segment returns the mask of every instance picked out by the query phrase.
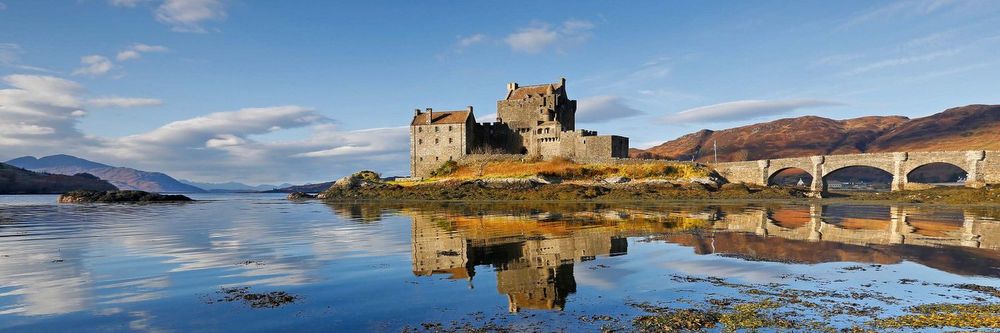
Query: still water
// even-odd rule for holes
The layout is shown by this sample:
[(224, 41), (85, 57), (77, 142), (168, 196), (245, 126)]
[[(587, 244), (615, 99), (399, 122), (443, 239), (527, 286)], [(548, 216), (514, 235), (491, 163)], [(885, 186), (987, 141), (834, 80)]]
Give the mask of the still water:
[[(414, 331), (496, 326), (543, 331), (631, 330), (634, 317), (648, 314), (649, 307), (684, 308), (721, 300), (752, 300), (792, 290), (811, 302), (788, 304), (789, 312), (837, 327), (849, 327), (877, 318), (901, 314), (913, 304), (996, 302), (993, 295), (955, 285), (1000, 286), (1000, 211), (984, 208), (788, 203), (659, 203), (655, 204), (513, 203), (465, 204), (454, 203), (328, 204), (317, 201), (292, 202), (273, 194), (196, 195), (197, 203), (138, 205), (58, 205), (54, 196), (0, 196), (0, 331), (177, 331)], [(813, 311), (801, 304), (873, 311)]]

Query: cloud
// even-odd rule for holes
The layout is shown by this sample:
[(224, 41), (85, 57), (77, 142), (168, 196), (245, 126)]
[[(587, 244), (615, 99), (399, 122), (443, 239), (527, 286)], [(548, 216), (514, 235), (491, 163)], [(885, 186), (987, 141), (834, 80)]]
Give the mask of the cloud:
[(113, 68), (112, 62), (106, 57), (99, 55), (89, 55), (81, 58), (81, 63), (83, 67), (77, 69), (72, 73), (75, 75), (86, 75), (97, 76), (105, 74)]
[(517, 31), (508, 35), (504, 41), (513, 51), (532, 54), (539, 53), (554, 45), (559, 52), (565, 51), (566, 48), (581, 44), (591, 37), (590, 31), (596, 26), (589, 21), (577, 20), (569, 20), (564, 22), (558, 27), (552, 27), (551, 25), (542, 23), (533, 23), (528, 27), (521, 28)]
[(0, 66), (5, 67), (9, 67), (19, 69), (53, 73), (53, 71), (43, 68), (21, 64), (21, 55), (24, 53), (20, 45), (12, 43), (0, 43)]
[(167, 47), (158, 45), (149, 45), (140, 43), (136, 43), (128, 48), (119, 52), (116, 56), (116, 60), (120, 62), (128, 60), (136, 59), (141, 58), (142, 53), (157, 53), (170, 51)]
[(473, 35), (459, 38), (458, 45), (461, 48), (465, 48), (477, 44), (484, 42), (487, 38), (486, 35), (479, 33)]
[(120, 7), (135, 7), (141, 0), (108, 0), (108, 3), (113, 6)]
[(7, 5), (5, 3), (1, 2), (0, 3), (0, 11), (5, 10), (7, 9)]
[[(160, 100), (145, 98), (113, 97), (88, 98), (85, 88), (76, 82), (52, 76), (10, 75), (2, 78), (7, 87), (0, 90), (0, 155), (0, 159), (28, 155), (71, 154), (110, 164), (166, 172), (176, 177), (215, 182), (234, 180), (258, 183), (281, 181), (327, 181), (362, 168), (380, 171), (392, 175), (407, 175), (408, 128), (401, 127), (354, 130), (342, 130), (330, 119), (311, 108), (292, 105), (251, 108), (212, 113), (201, 116), (170, 122), (150, 131), (121, 137), (108, 137), (84, 133), (78, 129), (78, 123), (89, 115), (85, 107), (135, 107), (161, 104)], [(303, 130), (309, 134), (296, 138), (286, 133), (298, 133)]]
[(848, 29), (856, 26), (871, 22), (883, 21), (892, 18), (922, 16), (931, 14), (947, 8), (950, 6), (960, 2), (953, 0), (905, 0), (903, 1), (897, 1), (869, 9), (851, 18), (838, 27), (838, 30)]
[(109, 107), (128, 108), (133, 107), (156, 106), (163, 104), (161, 100), (150, 98), (137, 98), (115, 97), (104, 97), (100, 98), (95, 98), (87, 100), (87, 105), (97, 107)]
[(75, 128), (82, 104), (79, 97), (84, 89), (78, 84), (69, 80), (48, 76), (20, 75), (3, 76), (3, 82), (11, 88), (0, 89), (0, 147), (0, 151), (42, 146), (46, 147), (55, 146), (82, 139), (82, 134)]
[(626, 105), (621, 97), (606, 95), (604, 96), (598, 96), (587, 98), (580, 100), (576, 117), (577, 121), (585, 123), (594, 123), (635, 116), (644, 113)]
[(662, 121), (670, 123), (704, 123), (727, 122), (749, 120), (769, 116), (789, 113), (798, 109), (807, 108), (843, 105), (839, 103), (827, 101), (806, 99), (797, 99), (795, 100), (779, 100), (775, 101), (759, 100), (743, 100), (723, 103), (689, 109), (661, 118)]
[(205, 21), (214, 20), (220, 20), (226, 17), (226, 12), (222, 0), (167, 0), (155, 10), (155, 17), (159, 22), (170, 25), (173, 31), (180, 32), (191, 32), (202, 33), (206, 30), (201, 26)]
[(941, 58), (958, 54), (961, 49), (953, 49), (943, 50), (919, 55), (915, 55), (893, 58), (871, 63), (857, 67), (842, 73), (845, 76), (851, 76), (865, 73), (876, 70), (892, 67), (900, 66), (914, 63), (927, 62)]

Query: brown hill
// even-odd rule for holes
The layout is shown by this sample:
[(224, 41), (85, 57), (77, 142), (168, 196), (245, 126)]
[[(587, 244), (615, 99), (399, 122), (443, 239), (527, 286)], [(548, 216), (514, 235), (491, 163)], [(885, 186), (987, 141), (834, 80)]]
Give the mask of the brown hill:
[(73, 175), (61, 175), (35, 172), (0, 163), (0, 194), (57, 194), (77, 190), (112, 191), (118, 190), (115, 186), (92, 175), (84, 173)]
[(952, 109), (927, 117), (912, 119), (900, 116), (873, 116), (842, 120), (835, 120), (813, 116), (783, 119), (718, 131), (702, 130), (645, 150), (634, 149), (629, 153), (634, 157), (659, 158), (709, 162), (713, 160), (713, 142), (718, 142), (718, 158), (719, 162), (806, 156), (826, 154), (846, 154), (868, 152), (954, 150), (979, 149), (1000, 149), (1000, 142), (997, 138), (1000, 131), (1000, 105), (971, 105)]

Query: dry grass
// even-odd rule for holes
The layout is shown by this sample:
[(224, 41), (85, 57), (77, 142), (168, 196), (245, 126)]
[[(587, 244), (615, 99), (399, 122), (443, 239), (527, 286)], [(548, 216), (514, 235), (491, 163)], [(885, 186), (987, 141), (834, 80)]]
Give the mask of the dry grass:
[(592, 164), (581, 164), (563, 159), (553, 159), (553, 160), (533, 162), (505, 161), (497, 161), (481, 164), (460, 166), (454, 173), (441, 178), (464, 179), (489, 178), (523, 178), (536, 176), (557, 177), (566, 180), (582, 180), (612, 177), (627, 177), (633, 179), (686, 179), (709, 176), (709, 169), (691, 164), (667, 162), (655, 162), (636, 164), (616, 164), (612, 163)]

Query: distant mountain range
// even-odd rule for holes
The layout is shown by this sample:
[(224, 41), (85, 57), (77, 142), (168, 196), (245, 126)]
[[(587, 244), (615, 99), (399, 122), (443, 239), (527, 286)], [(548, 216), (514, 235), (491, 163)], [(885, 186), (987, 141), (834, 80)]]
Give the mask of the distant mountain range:
[(198, 187), (183, 183), (163, 173), (138, 170), (124, 167), (116, 167), (95, 162), (69, 155), (53, 155), (40, 158), (29, 156), (16, 158), (5, 163), (21, 168), (37, 172), (43, 172), (52, 174), (71, 175), (82, 173), (90, 174), (107, 181), (119, 189), (124, 190), (140, 190), (149, 192), (198, 193), (206, 191)]
[(644, 150), (632, 149), (629, 154), (633, 157), (658, 158), (710, 162), (714, 160), (713, 144), (717, 143), (719, 161), (735, 161), (831, 154), (847, 154), (873, 152), (959, 150), (1000, 150), (1000, 105), (971, 105), (949, 109), (930, 116), (912, 119), (900, 116), (874, 116), (843, 120), (835, 120), (813, 116), (783, 119), (723, 130), (701, 130)]
[(216, 183), (209, 183), (197, 182), (181, 179), (180, 182), (212, 192), (257, 192), (266, 191), (294, 186), (291, 184), (285, 183), (278, 185), (265, 184), (254, 186), (236, 182)]
[(0, 194), (59, 194), (75, 190), (86, 190), (105, 191), (116, 190), (115, 186), (108, 182), (89, 174), (63, 175), (34, 172), (0, 162)]
[(294, 192), (315, 193), (319, 193), (324, 191), (334, 184), (334, 182), (324, 182), (324, 183), (300, 185), (283, 187), (269, 190), (262, 192), (273, 193), (290, 193)]

